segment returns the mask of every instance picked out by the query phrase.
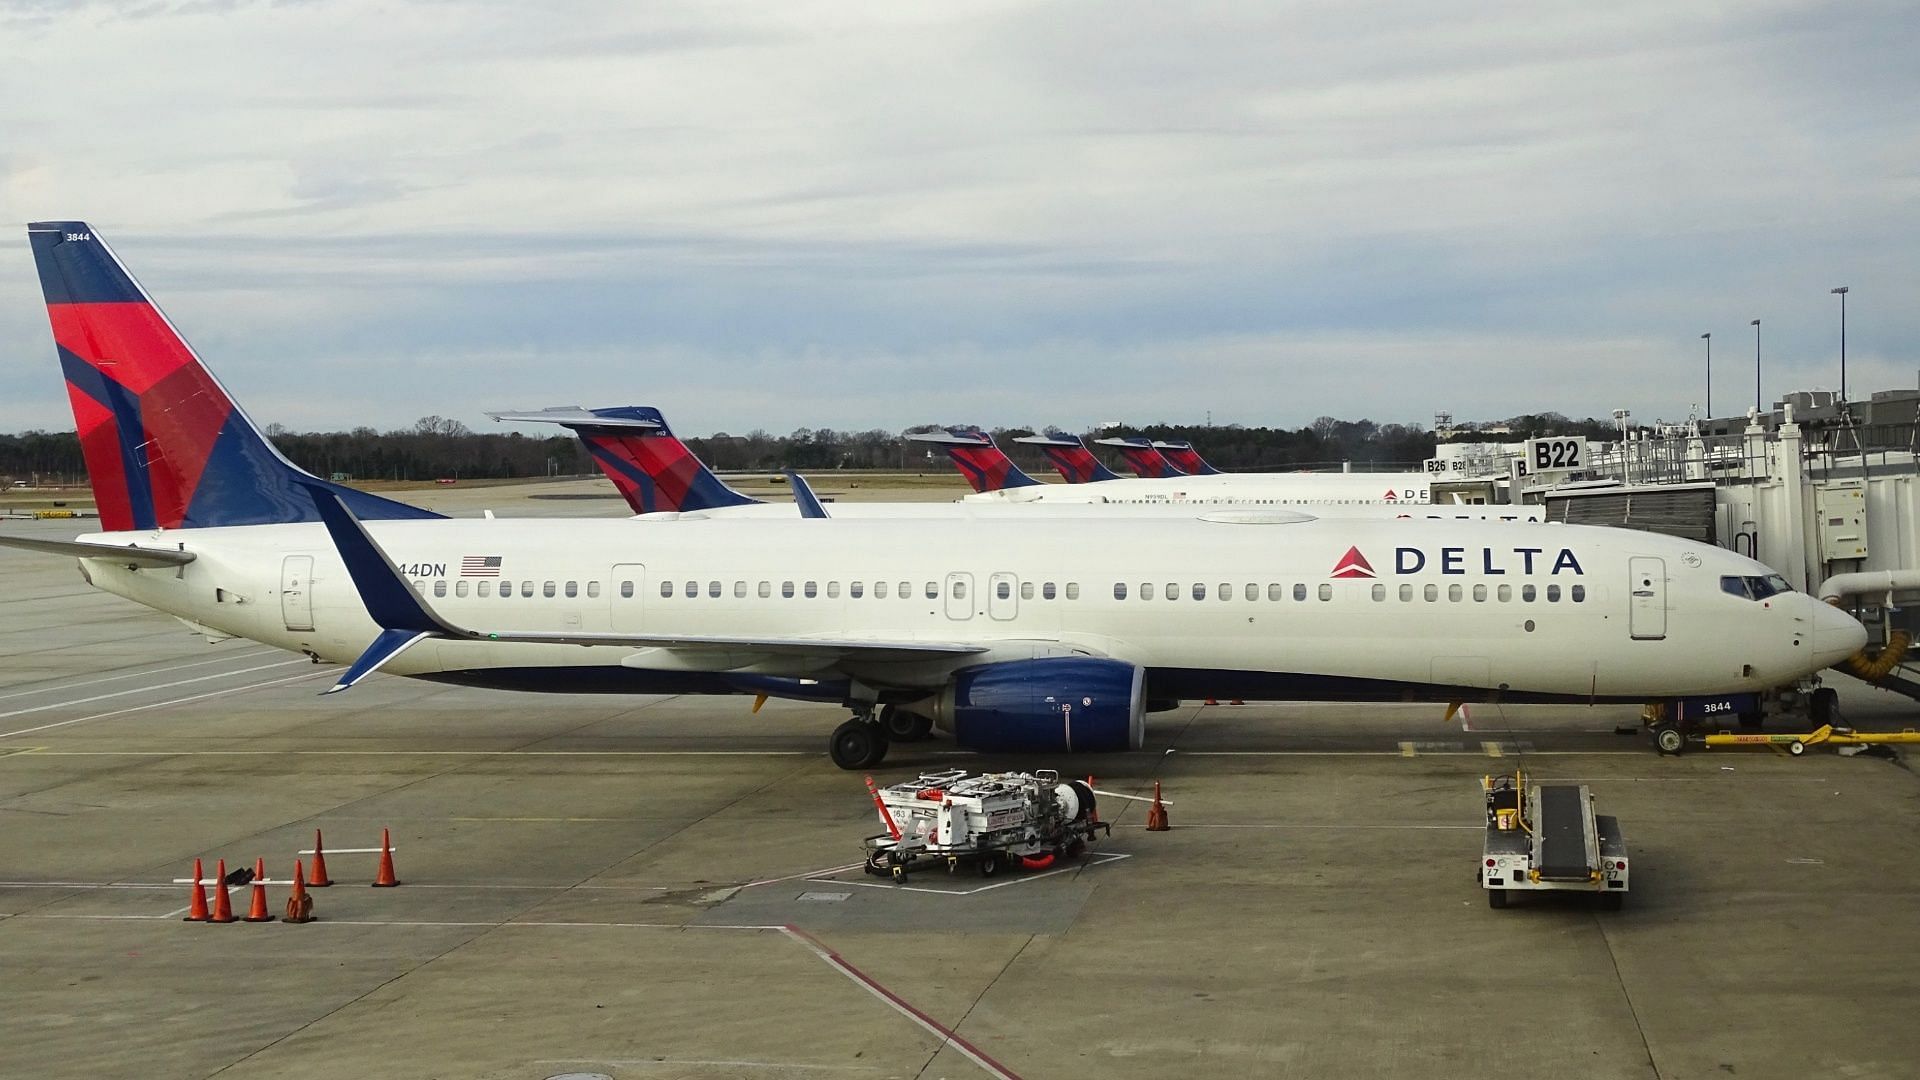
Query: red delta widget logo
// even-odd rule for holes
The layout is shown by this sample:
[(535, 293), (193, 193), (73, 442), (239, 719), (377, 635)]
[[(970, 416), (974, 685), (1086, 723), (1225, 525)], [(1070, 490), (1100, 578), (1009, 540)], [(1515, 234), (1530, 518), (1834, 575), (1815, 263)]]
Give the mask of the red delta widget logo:
[[(1464, 575), (1472, 571), (1493, 577), (1512, 573), (1523, 576), (1568, 574), (1583, 575), (1584, 571), (1571, 549), (1562, 547), (1547, 560), (1548, 549), (1532, 547), (1497, 548), (1487, 547), (1476, 549), (1459, 546), (1446, 546), (1438, 549), (1435, 557), (1419, 547), (1399, 547), (1395, 549), (1394, 570), (1395, 575), (1420, 574), (1432, 566), (1444, 575)], [(1330, 574), (1336, 579), (1375, 578), (1377, 574), (1366, 556), (1355, 545), (1338, 559)]]

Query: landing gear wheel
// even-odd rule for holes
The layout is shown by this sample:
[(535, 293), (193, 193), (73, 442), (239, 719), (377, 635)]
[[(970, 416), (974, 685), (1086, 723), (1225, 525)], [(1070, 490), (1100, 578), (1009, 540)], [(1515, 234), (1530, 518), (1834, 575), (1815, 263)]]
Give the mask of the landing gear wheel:
[(859, 770), (873, 767), (883, 761), (888, 748), (888, 741), (877, 723), (857, 717), (844, 722), (835, 729), (830, 738), (829, 751), (834, 764), (845, 770)]
[(905, 711), (893, 705), (886, 705), (879, 712), (879, 723), (889, 740), (904, 742), (924, 741), (929, 737), (932, 729), (932, 722), (929, 718)]
[(1490, 909), (1503, 909), (1507, 907), (1507, 895), (1505, 889), (1489, 889), (1487, 892)]
[(1686, 749), (1686, 735), (1677, 724), (1663, 723), (1654, 728), (1653, 736), (1656, 749), (1662, 755), (1679, 755)]
[(1829, 687), (1821, 687), (1811, 694), (1809, 706), (1810, 718), (1817, 727), (1834, 723), (1838, 709), (1837, 691)]

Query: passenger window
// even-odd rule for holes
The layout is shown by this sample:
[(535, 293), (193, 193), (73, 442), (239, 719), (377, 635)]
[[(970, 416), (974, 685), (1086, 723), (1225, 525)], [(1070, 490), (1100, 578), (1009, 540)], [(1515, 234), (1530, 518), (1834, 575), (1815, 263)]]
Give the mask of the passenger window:
[(1501, 602), (1510, 602), (1512, 599), (1512, 587), (1507, 584), (1502, 584), (1497, 587), (1497, 599)]
[(557, 589), (555, 581), (545, 581), (542, 586), (542, 595), (546, 598), (552, 598), (556, 595)]
[(433, 595), (437, 598), (444, 598), (447, 594), (447, 584), (445, 580), (437, 580), (434, 582)]
[(710, 580), (708, 587), (708, 594), (709, 598), (720, 598), (723, 594), (723, 585), (721, 581), (715, 580)]
[[(620, 596), (624, 599), (631, 599), (634, 595), (634, 582), (630, 580), (623, 580), (620, 584)], [(506, 583), (502, 582), (504, 593)]]
[(1207, 594), (1206, 586), (1202, 583), (1195, 583), (1192, 587), (1192, 598), (1197, 601), (1205, 599)]
[(736, 598), (746, 598), (748, 594), (747, 582), (743, 580), (736, 580), (733, 584), (733, 596)]
[(925, 587), (924, 591), (926, 599), (938, 599), (940, 594), (938, 582), (929, 581), (925, 583)]
[(1523, 602), (1534, 602), (1536, 599), (1536, 587), (1530, 583), (1522, 587), (1521, 594), (1521, 598)]
[(457, 597), (467, 597), (469, 590), (469, 582), (462, 580), (455, 583), (454, 592)]
[(1233, 593), (1233, 589), (1230, 583), (1221, 583), (1216, 592), (1216, 596), (1223, 601), (1231, 600)]
[(818, 587), (815, 581), (809, 580), (804, 583), (803, 591), (806, 598), (816, 598), (818, 594)]
[(1404, 602), (1412, 601), (1414, 597), (1414, 587), (1410, 584), (1403, 583), (1399, 587), (1399, 599)]
[(596, 580), (588, 582), (586, 588), (586, 595), (590, 598), (598, 598), (601, 594), (601, 588), (600, 583)]
[(417, 579), (410, 582), (415, 592), (423, 596), (426, 595), (426, 591), (425, 580)]
[(490, 581), (482, 580), (476, 583), (476, 595), (481, 598), (488, 598), (491, 596)]
[(510, 580), (502, 580), (499, 584), (499, 595), (504, 598), (512, 596), (513, 584)]
[(1113, 595), (1116, 600), (1127, 600), (1128, 588), (1126, 584), (1122, 582), (1116, 582), (1113, 588)]
[(1331, 584), (1321, 584), (1318, 589), (1319, 599), (1322, 601), (1330, 601), (1333, 596), (1333, 590)]
[(952, 581), (952, 598), (958, 600), (966, 599), (967, 595), (966, 581), (959, 579)]
[(998, 599), (1007, 600), (1012, 598), (1012, 588), (1009, 582), (1002, 580), (996, 584), (996, 595)]
[(864, 583), (859, 581), (849, 582), (849, 597), (855, 599), (859, 599), (863, 597), (864, 593)]
[(1269, 601), (1280, 601), (1284, 599), (1285, 595), (1285, 587), (1277, 583), (1268, 585), (1267, 592)]
[[(901, 599), (911, 599), (912, 591), (910, 582), (906, 581), (898, 582), (897, 597)], [(930, 592), (930, 596), (935, 595)], [(931, 589), (931, 583), (929, 585)]]
[(1463, 598), (1463, 589), (1461, 585), (1457, 584), (1451, 584), (1448, 589), (1448, 598), (1450, 602), (1460, 602)]
[(1483, 584), (1476, 584), (1473, 588), (1473, 598), (1475, 602), (1485, 602), (1487, 599), (1487, 587)]
[(793, 598), (795, 595), (795, 585), (793, 581), (790, 580), (781, 582), (781, 594), (783, 598)]
[(1065, 588), (1065, 599), (1070, 601), (1079, 599), (1080, 589), (1078, 582), (1067, 582)]
[(1305, 585), (1297, 582), (1293, 587), (1293, 599), (1296, 601), (1305, 601), (1307, 598), (1307, 589)]
[(1559, 584), (1550, 584), (1546, 590), (1546, 600), (1549, 602), (1558, 602), (1561, 597), (1561, 590)]
[(575, 598), (578, 594), (578, 588), (577, 581), (570, 580), (565, 583), (564, 588), (564, 595), (569, 598)]
[(520, 596), (523, 598), (532, 598), (535, 584), (532, 580), (525, 580), (520, 583)]
[(758, 582), (757, 589), (757, 598), (766, 599), (772, 596), (771, 582), (764, 580)]
[(1377, 602), (1386, 600), (1387, 590), (1385, 585), (1380, 583), (1375, 583), (1371, 588), (1371, 598)]
[(662, 580), (660, 588), (660, 594), (662, 598), (671, 598), (674, 594), (674, 588), (673, 583), (669, 580)]
[(1021, 581), (1020, 594), (1022, 600), (1031, 600), (1035, 596), (1033, 583), (1030, 581)]
[(1155, 599), (1155, 589), (1153, 583), (1149, 582), (1143, 582), (1140, 587), (1140, 598), (1149, 601)]
[(1258, 600), (1259, 596), (1259, 589), (1257, 584), (1249, 583), (1244, 587), (1244, 599), (1250, 602)]
[(888, 582), (883, 580), (874, 582), (874, 597), (877, 599), (886, 599), (888, 596)]
[(1576, 584), (1570, 587), (1570, 600), (1575, 603), (1580, 603), (1584, 602), (1586, 593), (1584, 585)]
[(697, 581), (689, 579), (684, 586), (684, 594), (686, 598), (696, 598), (699, 594), (699, 585)]
[(1423, 596), (1425, 601), (1430, 602), (1434, 602), (1438, 600), (1438, 587), (1434, 584), (1426, 584), (1423, 589)]

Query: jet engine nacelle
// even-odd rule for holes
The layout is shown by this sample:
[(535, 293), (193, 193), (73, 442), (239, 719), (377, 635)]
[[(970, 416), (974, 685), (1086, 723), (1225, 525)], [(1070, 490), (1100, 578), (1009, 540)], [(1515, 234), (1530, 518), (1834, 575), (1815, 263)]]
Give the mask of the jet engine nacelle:
[(1144, 744), (1144, 669), (1124, 661), (1084, 656), (1063, 656), (989, 664), (960, 670), (940, 693), (909, 708), (929, 716), (939, 726), (951, 732), (957, 744), (976, 751), (1100, 752), (1138, 749)]

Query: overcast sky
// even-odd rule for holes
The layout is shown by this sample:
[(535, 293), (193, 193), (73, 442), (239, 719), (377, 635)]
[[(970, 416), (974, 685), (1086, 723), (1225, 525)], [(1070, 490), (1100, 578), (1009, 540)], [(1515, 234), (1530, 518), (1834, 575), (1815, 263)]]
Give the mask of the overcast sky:
[(1466, 420), (1537, 411), (1679, 419), (1704, 398), (1704, 332), (1712, 331), (1717, 415), (1753, 403), (1755, 318), (1760, 317), (1766, 394), (1838, 386), (1838, 285), (1848, 285), (1849, 390), (1914, 386), (1920, 355), (1920, 25), (1911, 3), (1225, 3), (297, 3), (0, 1), (0, 215), (16, 232), (0, 242), (0, 431), (72, 427), (22, 226), (27, 220), (84, 218), (106, 237), (256, 420), (302, 430), (401, 426), (435, 413), (487, 428), (486, 408), (652, 403), (685, 432), (900, 427), (929, 421), (1078, 428), (1103, 420), (1303, 425), (1320, 415), (1428, 424), (1439, 409)]

